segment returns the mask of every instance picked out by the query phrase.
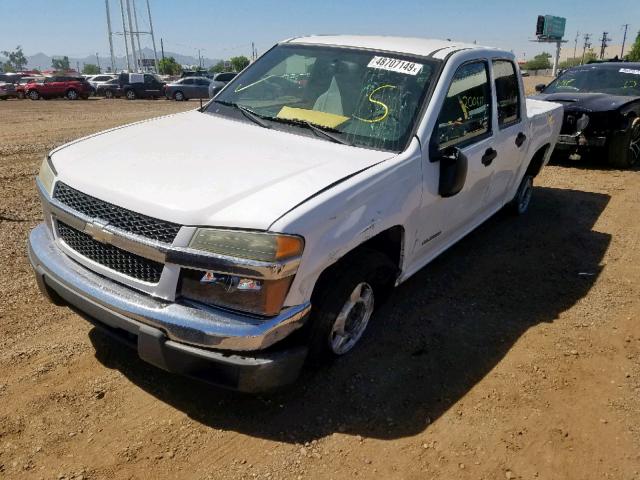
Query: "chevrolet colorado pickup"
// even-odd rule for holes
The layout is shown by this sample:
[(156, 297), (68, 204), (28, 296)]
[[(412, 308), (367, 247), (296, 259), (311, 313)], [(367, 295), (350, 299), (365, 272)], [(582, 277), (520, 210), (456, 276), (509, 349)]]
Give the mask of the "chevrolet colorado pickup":
[(238, 390), (256, 392), (294, 382), (305, 362), (327, 360), (349, 353), (360, 341), (374, 310), (392, 287), (396, 287), (503, 207), (524, 214), (532, 197), (533, 183), (555, 146), (563, 118), (560, 104), (525, 99), (520, 74), (511, 52), (454, 42), (411, 38), (342, 36), (316, 36), (282, 41), (243, 71), (203, 108), (107, 130), (56, 148), (45, 157), (37, 181), (44, 209), (44, 222), (30, 233), (29, 255), (40, 289), (56, 304), (70, 306), (88, 320), (135, 348), (142, 359), (158, 367)]

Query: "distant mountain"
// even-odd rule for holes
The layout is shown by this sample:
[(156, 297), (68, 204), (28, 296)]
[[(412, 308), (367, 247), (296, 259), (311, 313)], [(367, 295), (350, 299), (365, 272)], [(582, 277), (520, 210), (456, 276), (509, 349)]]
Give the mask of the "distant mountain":
[[(34, 69), (45, 70), (51, 68), (52, 58), (58, 58), (64, 55), (58, 55), (50, 56), (43, 53), (36, 53), (38, 54), (25, 56), (28, 60), (27, 69)], [(186, 66), (198, 65), (198, 61), (197, 57), (182, 54), (174, 52), (165, 51), (165, 57), (174, 57), (179, 64)], [(76, 69), (78, 65), (81, 71), (84, 64), (97, 64), (96, 55), (81, 58), (69, 57), (70, 67)], [(126, 56), (116, 56), (115, 61), (117, 70), (126, 69), (127, 65)], [(111, 62), (110, 57), (105, 57), (99, 56), (98, 60), (103, 71), (111, 66)], [(218, 63), (220, 59), (213, 59), (202, 57), (203, 67), (208, 68)], [(142, 57), (148, 59), (153, 59), (154, 55), (153, 50), (149, 48), (142, 48)], [(161, 57), (160, 50), (157, 51), (159, 61)], [(133, 59), (130, 54), (130, 62), (133, 67)]]

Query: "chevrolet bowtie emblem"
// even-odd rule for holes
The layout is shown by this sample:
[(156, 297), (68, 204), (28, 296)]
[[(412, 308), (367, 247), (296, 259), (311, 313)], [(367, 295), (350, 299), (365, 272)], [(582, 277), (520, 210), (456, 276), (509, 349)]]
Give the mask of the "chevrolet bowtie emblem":
[(101, 243), (105, 244), (109, 244), (113, 234), (106, 229), (108, 222), (104, 222), (99, 220), (95, 220), (91, 222), (87, 222), (84, 229), (84, 233), (88, 234), (90, 236), (95, 240)]

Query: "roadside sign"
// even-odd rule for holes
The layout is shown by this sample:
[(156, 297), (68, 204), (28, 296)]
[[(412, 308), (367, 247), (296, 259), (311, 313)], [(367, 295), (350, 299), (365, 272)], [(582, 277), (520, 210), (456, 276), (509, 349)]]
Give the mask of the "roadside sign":
[(565, 34), (566, 18), (549, 15), (539, 16), (538, 17), (536, 25), (536, 35), (538, 39), (547, 40), (561, 40)]

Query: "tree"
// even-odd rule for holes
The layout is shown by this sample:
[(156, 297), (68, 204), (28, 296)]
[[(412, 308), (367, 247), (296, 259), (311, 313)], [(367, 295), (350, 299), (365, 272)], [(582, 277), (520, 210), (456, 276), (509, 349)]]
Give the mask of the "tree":
[(592, 61), (598, 59), (596, 54), (592, 49), (585, 52), (584, 59), (584, 63), (582, 57), (568, 58), (564, 61), (560, 62), (559, 68), (564, 69), (570, 68), (579, 65), (583, 63), (586, 64)]
[(225, 66), (224, 61), (219, 61), (218, 63), (213, 66), (209, 68), (209, 72), (212, 73), (220, 73), (225, 71)]
[(66, 71), (70, 69), (70, 64), (68, 56), (64, 56), (61, 58), (52, 58), (52, 68), (55, 70)]
[(22, 51), (22, 48), (19, 44), (14, 51), (4, 51), (0, 52), (8, 59), (4, 62), (3, 69), (6, 71), (19, 71), (23, 70), (26, 66), (28, 62)]
[(550, 62), (551, 54), (545, 52), (542, 53), (537, 55), (531, 60), (525, 63), (523, 67), (526, 70), (538, 70), (549, 69), (552, 67)]
[(83, 67), (82, 72), (83, 74), (87, 74), (92, 75), (100, 74), (101, 72), (100, 68), (97, 65), (93, 64), (85, 64)]
[(166, 57), (158, 61), (158, 63), (160, 74), (169, 75), (177, 75), (181, 73), (182, 69), (181, 65), (177, 63), (174, 57)]
[(236, 56), (238, 57), (233, 57), (229, 60), (232, 66), (234, 71), (239, 72), (249, 65), (250, 61), (246, 56)]
[(631, 50), (627, 55), (626, 58), (630, 61), (640, 61), (640, 30), (637, 35), (634, 43)]

